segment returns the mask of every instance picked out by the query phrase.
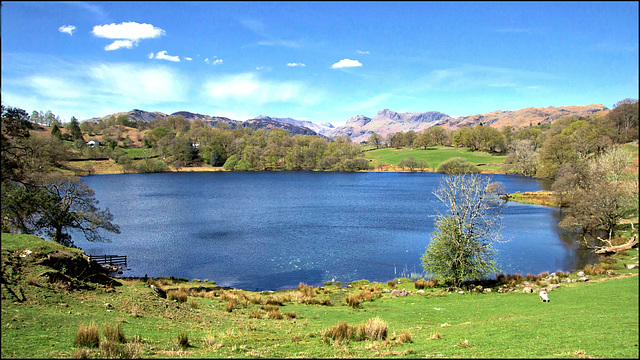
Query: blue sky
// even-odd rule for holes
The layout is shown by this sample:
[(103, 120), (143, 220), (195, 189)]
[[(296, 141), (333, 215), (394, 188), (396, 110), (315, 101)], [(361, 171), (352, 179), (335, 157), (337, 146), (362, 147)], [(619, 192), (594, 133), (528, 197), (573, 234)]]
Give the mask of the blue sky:
[(389, 109), (401, 112), (440, 111), (455, 117), (501, 110), (515, 110), (528, 107), (601, 104), (608, 107), (625, 98), (638, 98), (638, 2), (211, 2), (2, 2), (1, 20), (2, 62), (2, 104), (28, 110), (50, 110), (67, 122), (71, 116), (83, 119), (136, 109), (168, 113), (187, 111), (242, 120), (264, 115), (340, 125), (353, 115), (375, 116), (379, 109)]

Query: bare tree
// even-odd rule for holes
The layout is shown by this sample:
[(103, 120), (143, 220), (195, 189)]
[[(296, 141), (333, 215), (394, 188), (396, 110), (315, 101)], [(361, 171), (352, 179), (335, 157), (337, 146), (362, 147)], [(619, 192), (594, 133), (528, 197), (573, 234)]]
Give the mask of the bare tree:
[(530, 140), (514, 140), (509, 147), (509, 151), (505, 160), (504, 167), (505, 170), (515, 171), (515, 173), (527, 176), (534, 176), (536, 173), (538, 165), (538, 154), (536, 151), (536, 146), (534, 141)]
[(439, 185), (434, 194), (447, 208), (446, 214), (439, 214), (432, 240), (422, 258), (424, 271), (434, 277), (439, 277), (452, 282), (458, 287), (465, 280), (480, 279), (498, 271), (495, 261), (495, 252), (492, 245), (496, 242), (503, 242), (500, 232), (502, 227), (501, 214), (504, 202), (499, 199), (495, 190), (500, 186), (490, 186), (491, 178), (486, 176), (475, 174), (456, 174), (443, 176)]

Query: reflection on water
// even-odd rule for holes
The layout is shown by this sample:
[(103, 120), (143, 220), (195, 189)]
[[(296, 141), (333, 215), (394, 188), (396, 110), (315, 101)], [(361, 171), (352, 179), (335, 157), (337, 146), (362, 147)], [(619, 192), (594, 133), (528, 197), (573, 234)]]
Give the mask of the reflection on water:
[[(125, 276), (171, 276), (215, 280), (219, 285), (262, 290), (270, 290), (296, 287), (301, 281), (315, 286), (332, 279), (345, 282), (363, 279), (383, 282), (411, 272), (422, 273), (421, 257), (429, 241), (440, 205), (432, 194), (440, 175), (431, 173), (332, 173), (310, 172), (218, 173), (185, 173), (102, 175), (85, 177), (85, 182), (94, 189), (101, 206), (109, 208), (123, 233), (111, 235), (112, 243), (89, 243), (79, 234), (73, 233), (74, 242), (89, 254), (115, 254), (128, 256), (130, 269)], [(543, 271), (574, 270), (594, 261), (595, 257), (575, 243), (576, 236), (558, 229), (559, 210), (540, 206), (509, 203), (503, 213), (503, 237), (512, 241), (497, 246), (499, 266), (506, 273), (536, 274)], [(540, 190), (550, 185), (545, 181), (515, 176), (495, 175), (493, 180), (502, 182), (507, 192)]]

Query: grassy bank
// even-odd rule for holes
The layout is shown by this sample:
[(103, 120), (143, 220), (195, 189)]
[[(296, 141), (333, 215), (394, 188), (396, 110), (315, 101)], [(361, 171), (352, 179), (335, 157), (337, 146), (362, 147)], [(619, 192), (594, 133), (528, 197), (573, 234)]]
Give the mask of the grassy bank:
[(425, 149), (404, 149), (384, 148), (365, 152), (365, 157), (373, 162), (375, 167), (379, 167), (391, 166), (392, 171), (399, 169), (398, 165), (402, 159), (413, 157), (417, 160), (421, 160), (425, 161), (430, 169), (437, 169), (441, 163), (451, 158), (458, 157), (464, 158), (470, 163), (478, 166), (485, 172), (491, 172), (504, 173), (502, 166), (506, 157), (503, 155), (494, 155), (484, 152), (479, 151), (475, 152), (471, 151), (467, 148), (462, 148), (438, 146)]
[[(492, 293), (448, 292), (442, 287), (426, 288), (424, 294), (417, 293), (414, 283), (407, 279), (396, 279), (400, 284), (353, 282), (350, 287), (334, 284), (313, 288), (305, 286), (285, 291), (257, 293), (216, 287), (212, 282), (186, 282), (173, 279), (117, 279), (118, 284), (97, 281), (70, 259), (80, 257), (81, 253), (31, 236), (2, 234), (2, 358), (37, 358), (83, 356), (94, 357), (251, 357), (529, 357), (542, 358), (607, 357), (638, 358), (638, 276), (638, 269), (627, 270), (626, 264), (637, 263), (638, 253), (636, 249), (607, 261), (611, 276), (591, 268), (589, 282), (559, 282), (560, 287), (549, 293), (550, 303), (541, 303), (536, 293), (523, 293), (523, 282), (513, 286), (494, 284)], [(74, 344), (78, 327), (93, 324), (98, 328), (101, 346), (93, 348)], [(356, 329), (351, 339), (335, 340), (341, 330)], [(148, 285), (153, 284), (167, 291), (170, 299), (159, 297)], [(61, 259), (64, 252), (69, 252), (67, 266), (55, 265), (50, 259)], [(391, 295), (391, 287), (413, 291), (407, 296)], [(548, 287), (543, 275), (532, 283)], [(120, 325), (122, 344), (114, 334)], [(67, 274), (67, 279), (50, 273)], [(347, 326), (332, 328), (345, 321)], [(568, 279), (578, 279), (573, 273)]]

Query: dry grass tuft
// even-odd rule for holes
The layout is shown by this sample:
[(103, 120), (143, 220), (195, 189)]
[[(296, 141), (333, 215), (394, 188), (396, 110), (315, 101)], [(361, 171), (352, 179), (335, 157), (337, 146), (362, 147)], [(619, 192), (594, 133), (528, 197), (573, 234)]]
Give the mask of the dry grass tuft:
[(325, 330), (322, 335), (322, 341), (326, 343), (332, 341), (330, 340), (337, 341), (350, 340), (356, 337), (358, 333), (357, 328), (349, 325), (345, 322), (342, 322)]
[(397, 341), (396, 339), (396, 343), (401, 344), (407, 343), (411, 343), (412, 341), (412, 334), (407, 330), (404, 331), (404, 332), (399, 335)]
[(88, 347), (90, 348), (95, 347), (99, 347), (100, 341), (100, 336), (99, 331), (97, 326), (93, 322), (88, 325), (83, 324), (79, 324), (77, 330), (76, 334), (75, 345), (81, 347)]
[(189, 344), (189, 339), (187, 334), (185, 333), (179, 333), (177, 336), (177, 345), (182, 348), (187, 348), (191, 346), (190, 342)]
[(607, 270), (602, 266), (598, 264), (593, 265), (589, 264), (588, 265), (584, 267), (584, 273), (588, 275), (601, 275), (606, 274)]
[(249, 313), (249, 317), (251, 318), (262, 319), (262, 311), (258, 309), (254, 309)]
[(393, 281), (388, 281), (387, 284), (389, 289), (395, 289), (396, 287), (396, 283)]
[(425, 289), (427, 285), (427, 281), (424, 279), (418, 279), (414, 284), (415, 288), (418, 289)]
[(179, 303), (183, 303), (187, 301), (188, 295), (186, 288), (182, 287), (181, 287), (176, 291), (177, 290), (172, 290), (167, 292), (167, 296), (168, 300), (175, 300)]
[(72, 359), (88, 359), (90, 355), (89, 351), (87, 349), (83, 348), (78, 350), (77, 350), (72, 353), (71, 356)]
[(267, 314), (268, 318), (272, 319), (276, 319), (278, 320), (283, 318), (283, 315), (280, 309), (273, 309), (267, 312)]
[(368, 320), (366, 324), (361, 327), (361, 332), (364, 337), (373, 340), (385, 340), (387, 337), (388, 327), (387, 323), (378, 317), (376, 317)]
[(104, 334), (107, 341), (115, 343), (126, 343), (127, 341), (122, 329), (120, 322), (116, 325), (110, 324), (106, 324), (104, 327)]
[(441, 334), (438, 332), (433, 333), (435, 334), (431, 334), (429, 339), (432, 340), (439, 339), (441, 338)]

